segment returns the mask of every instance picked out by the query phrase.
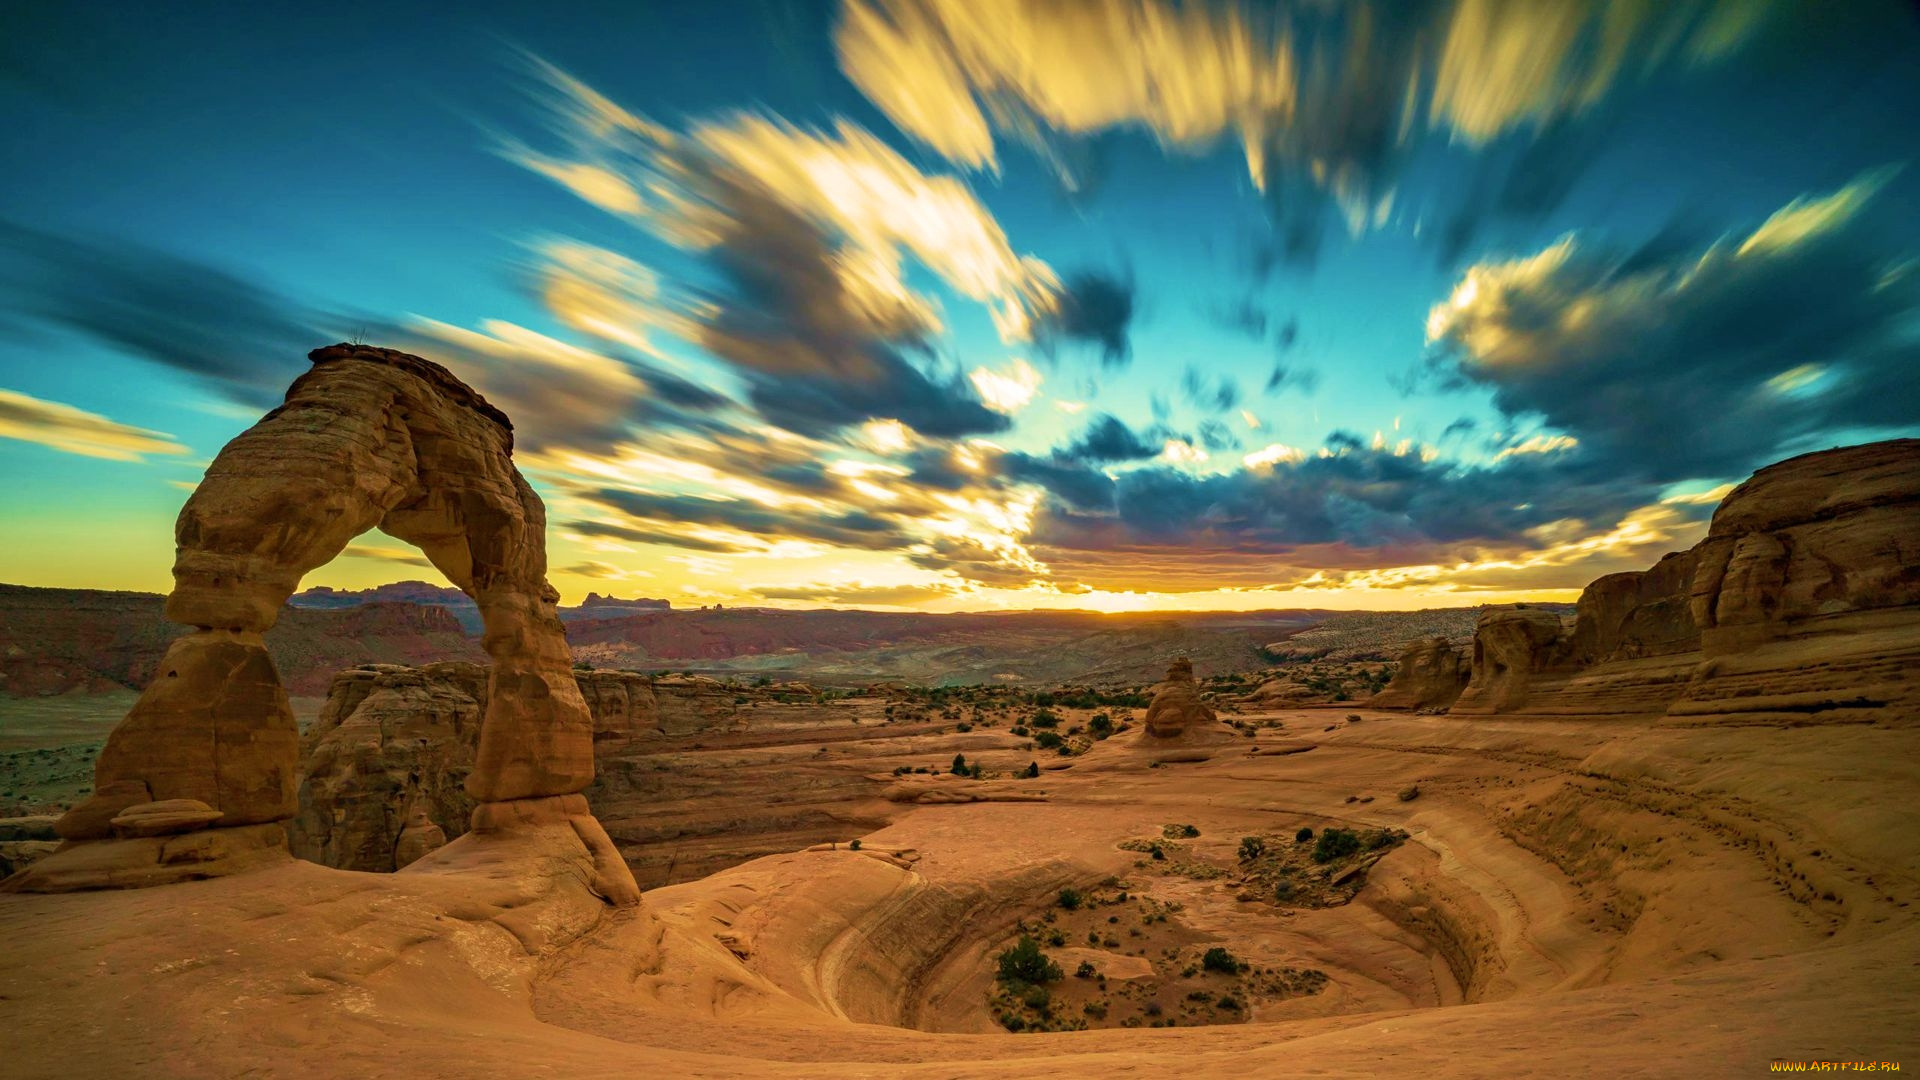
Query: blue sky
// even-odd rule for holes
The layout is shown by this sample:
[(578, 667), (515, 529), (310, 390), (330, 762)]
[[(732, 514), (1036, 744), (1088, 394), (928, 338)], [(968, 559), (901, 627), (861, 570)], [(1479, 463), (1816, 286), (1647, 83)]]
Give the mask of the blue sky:
[[(1572, 595), (1596, 574), (1642, 566), (1699, 538), (1717, 490), (1794, 451), (1914, 432), (1920, 388), (1916, 325), (1920, 30), (1910, 5), (1491, 3), (961, 5), (932, 0), (469, 8), (453, 18), (426, 5), (208, 6), (190, 14), (131, 4), (35, 10), (0, 45), (4, 207), (0, 217), (0, 467), (8, 475), (0, 579), (35, 584), (165, 590), (171, 519), (212, 454), (274, 402), (312, 347), (355, 336), (440, 359), (516, 417), (524, 468), (550, 504), (553, 580), (570, 599), (592, 590), (706, 602), (927, 607), (1407, 607)], [(397, 542), (371, 534), (310, 580), (347, 587), (433, 574)]]

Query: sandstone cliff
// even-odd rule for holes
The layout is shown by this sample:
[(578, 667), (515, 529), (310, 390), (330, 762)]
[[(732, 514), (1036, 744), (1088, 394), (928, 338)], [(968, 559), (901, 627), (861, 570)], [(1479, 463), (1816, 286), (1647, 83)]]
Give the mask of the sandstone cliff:
[(1690, 551), (1668, 555), (1648, 571), (1604, 576), (1584, 590), (1571, 626), (1546, 613), (1524, 609), (1490, 609), (1476, 628), (1470, 682), (1454, 710), (1463, 713), (1519, 712), (1573, 715), (1635, 713), (1772, 722), (1863, 721), (1899, 714), (1920, 701), (1920, 684), (1909, 676), (1920, 664), (1920, 440), (1902, 439), (1813, 453), (1768, 466), (1731, 492), (1716, 510), (1706, 538)]

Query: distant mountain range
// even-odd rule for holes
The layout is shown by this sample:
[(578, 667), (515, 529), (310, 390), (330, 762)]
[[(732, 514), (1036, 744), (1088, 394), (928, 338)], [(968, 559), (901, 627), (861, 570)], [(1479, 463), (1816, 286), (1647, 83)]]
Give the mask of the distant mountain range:
[[(648, 671), (689, 671), (721, 677), (799, 679), (832, 686), (894, 681), (928, 685), (990, 683), (1037, 686), (1077, 683), (1138, 686), (1159, 680), (1173, 657), (1188, 656), (1202, 676), (1266, 669), (1292, 660), (1396, 660), (1406, 641), (1435, 634), (1458, 639), (1469, 634), (1479, 607), (1407, 612), (1340, 613), (1315, 610), (1106, 614), (1078, 611), (928, 614), (903, 612), (747, 608), (676, 610), (665, 600), (589, 596), (585, 604), (559, 609), (576, 659), (596, 667)], [(21, 697), (144, 686), (178, 628), (165, 620), (159, 595), (0, 585), (0, 693)], [(335, 671), (367, 662), (418, 663), (448, 659), (481, 660), (479, 612), (463, 593), (422, 582), (404, 582), (362, 591), (313, 588), (296, 595), (267, 641), (290, 693), (322, 694)]]
[[(402, 603), (445, 608), (469, 634), (481, 633), (481, 621), (475, 602), (459, 589), (420, 581), (404, 581), (362, 590), (338, 590), (324, 586), (309, 588), (293, 595), (288, 601), (288, 607), (311, 610), (342, 610), (380, 603)], [(559, 614), (563, 622), (585, 619), (600, 619), (671, 610), (671, 601), (647, 598), (623, 599), (590, 592), (579, 607), (560, 607)]]

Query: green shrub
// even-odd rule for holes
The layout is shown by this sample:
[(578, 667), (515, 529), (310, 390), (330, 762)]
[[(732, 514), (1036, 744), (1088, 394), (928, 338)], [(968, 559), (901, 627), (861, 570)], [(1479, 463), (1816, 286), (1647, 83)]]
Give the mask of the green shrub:
[(1072, 887), (1063, 887), (1058, 893), (1058, 905), (1062, 908), (1070, 911), (1079, 909), (1084, 901), (1084, 896), (1080, 891)]
[(857, 838), (849, 841), (849, 850), (858, 851), (862, 849), (862, 841)]
[(1036, 940), (1023, 934), (1015, 944), (999, 954), (997, 958), (997, 979), (1004, 983), (1043, 984), (1059, 980), (1062, 976), (1061, 970), (1044, 952)]
[(1074, 973), (1076, 978), (1088, 979), (1093, 977), (1097, 974), (1097, 970), (1091, 961), (1087, 960), (1083, 960), (1079, 965)]
[(1051, 1001), (1050, 993), (1045, 987), (1036, 985), (1028, 988), (1022, 997), (1022, 1002), (1028, 1007), (1043, 1012), (1047, 1011), (1050, 1007)]
[(1107, 713), (1100, 713), (1093, 716), (1089, 722), (1089, 729), (1096, 738), (1103, 739), (1111, 735), (1114, 729), (1113, 722)]
[(1064, 741), (1060, 735), (1052, 731), (1040, 731), (1034, 737), (1035, 744), (1042, 749), (1056, 750), (1064, 746)]
[(1023, 725), (1014, 725), (1010, 730), (1010, 734), (1016, 737), (1024, 738), (1031, 734), (1030, 729)]
[(1314, 838), (1314, 830), (1310, 827), (1302, 827), (1296, 833), (1294, 838), (1297, 843), (1302, 843), (1311, 842)]
[(1238, 856), (1241, 861), (1248, 862), (1258, 859), (1266, 852), (1266, 846), (1264, 840), (1256, 836), (1248, 836), (1241, 839), (1238, 850)]
[(950, 770), (951, 774), (963, 776), (968, 775), (968, 766), (964, 754), (957, 753), (954, 758), (951, 765)]
[(1208, 949), (1202, 958), (1202, 967), (1208, 971), (1229, 974), (1238, 974), (1243, 966), (1228, 950), (1220, 946), (1215, 946)]
[(1046, 709), (1042, 709), (1029, 718), (1028, 723), (1034, 728), (1055, 728), (1059, 725), (1060, 717), (1056, 714)]
[(1361, 840), (1357, 833), (1351, 830), (1339, 828), (1328, 828), (1321, 833), (1312, 853), (1313, 860), (1317, 863), (1326, 863), (1355, 853), (1361, 850)]

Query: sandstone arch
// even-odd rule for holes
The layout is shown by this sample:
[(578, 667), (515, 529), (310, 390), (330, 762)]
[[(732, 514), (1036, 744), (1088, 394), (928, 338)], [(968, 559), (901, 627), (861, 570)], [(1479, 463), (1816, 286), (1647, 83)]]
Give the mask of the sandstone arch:
[[(592, 720), (577, 687), (545, 565), (543, 504), (512, 463), (512, 424), (503, 413), (436, 363), (393, 350), (338, 344), (309, 354), (314, 366), (291, 385), (285, 401), (222, 449), (176, 521), (175, 587), (165, 605), (168, 619), (195, 629), (171, 645), (155, 680), (110, 737), (96, 764), (95, 794), (58, 823), (62, 837), (85, 842), (128, 832), (113, 820), (134, 805), (173, 800), (197, 801), (218, 812), (215, 832), (246, 826), (268, 830), (255, 846), (274, 847), (277, 825), (297, 813), (298, 730), (262, 638), (303, 576), (339, 555), (353, 538), (375, 527), (418, 548), (448, 579), (475, 599), (484, 621), (483, 646), (491, 658), (488, 703), (468, 791), (477, 801), (475, 831), (534, 821), (570, 821), (597, 858), (612, 850), (579, 794), (593, 778)], [(601, 869), (632, 883), (622, 864)]]

